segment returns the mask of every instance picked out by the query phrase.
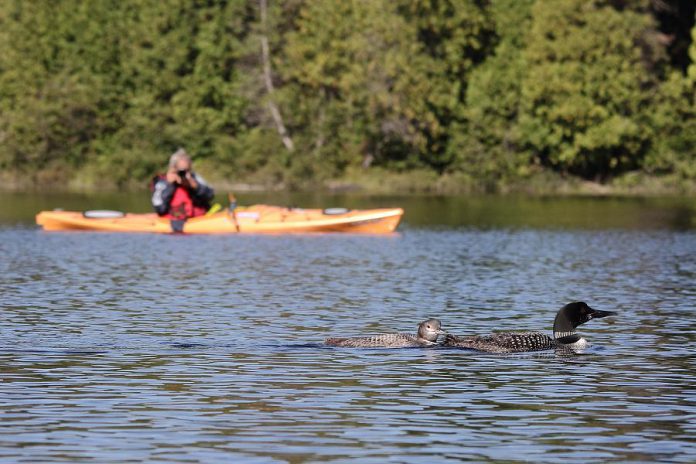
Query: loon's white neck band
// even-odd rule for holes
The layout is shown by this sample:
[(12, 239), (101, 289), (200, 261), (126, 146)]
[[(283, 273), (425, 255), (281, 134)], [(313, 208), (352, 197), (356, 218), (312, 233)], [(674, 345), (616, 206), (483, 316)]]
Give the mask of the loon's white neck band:
[(554, 339), (557, 339), (573, 335), (576, 335), (577, 333), (576, 331), (558, 332), (554, 331)]

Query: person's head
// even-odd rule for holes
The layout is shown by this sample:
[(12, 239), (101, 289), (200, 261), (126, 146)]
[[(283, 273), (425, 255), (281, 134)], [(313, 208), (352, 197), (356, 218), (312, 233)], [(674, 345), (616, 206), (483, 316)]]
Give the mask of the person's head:
[(175, 171), (190, 171), (192, 168), (192, 162), (190, 157), (187, 153), (183, 148), (179, 148), (178, 150), (171, 155), (169, 162), (169, 169)]

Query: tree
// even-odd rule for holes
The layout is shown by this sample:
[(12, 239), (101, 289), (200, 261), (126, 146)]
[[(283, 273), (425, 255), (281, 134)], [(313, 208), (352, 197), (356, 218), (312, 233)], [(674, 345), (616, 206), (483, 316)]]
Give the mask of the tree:
[(5, 0), (0, 9), (0, 170), (39, 182), (76, 178), (87, 184), (144, 185), (178, 146), (185, 146), (214, 178), (256, 175), (251, 182), (287, 181), (287, 185), (315, 184), (324, 179), (375, 166), (391, 171), (424, 170), (426, 179), (449, 173), (448, 182), (471, 182), (473, 188), (493, 188), (543, 169), (602, 181), (634, 169), (688, 179), (694, 178), (696, 58), (693, 0), (395, 0), (172, 0), (36, 1)]
[[(438, 123), (427, 105), (427, 97), (433, 88), (424, 71), (431, 63), (421, 52), (420, 45), (415, 39), (415, 29), (396, 13), (390, 2), (385, 0), (347, 2), (309, 1), (301, 8), (295, 30), (287, 36), (284, 61), (280, 67), (287, 104), (296, 110), (290, 120), (302, 148), (293, 162), (299, 162), (310, 176), (319, 161), (334, 175), (349, 165), (369, 165), (372, 161), (383, 164), (396, 163), (406, 166), (417, 164), (419, 154), (425, 150), (424, 132)], [(304, 152), (305, 161), (298, 157)]]
[(0, 9), (3, 25), (0, 42), (5, 52), (0, 59), (0, 82), (3, 112), (0, 116), (0, 129), (6, 138), (0, 149), (0, 162), (4, 167), (39, 170), (58, 165), (74, 170), (92, 170), (95, 176), (106, 175), (112, 182), (123, 183), (135, 178), (139, 183), (160, 168), (164, 157), (178, 146), (185, 146), (199, 158), (211, 157), (227, 161), (235, 148), (234, 141), (242, 126), (246, 102), (240, 95), (236, 63), (247, 28), (246, 1), (195, 2), (168, 0), (156, 4), (142, 0), (91, 2), (67, 1), (7, 2)]
[(696, 24), (692, 29), (691, 33), (691, 37), (692, 41), (688, 51), (690, 62), (688, 69), (688, 76), (692, 84), (696, 85)]
[(194, 3), (180, 0), (156, 3), (132, 0), (136, 5), (125, 5), (121, 7), (125, 12), (123, 35), (117, 46), (120, 50), (121, 62), (120, 78), (116, 86), (126, 95), (119, 110), (123, 116), (123, 123), (116, 133), (101, 142), (101, 166), (114, 166), (113, 151), (118, 153), (123, 178), (134, 172), (136, 177), (144, 178), (160, 169), (165, 157), (179, 146), (185, 147), (198, 159), (212, 158), (223, 164), (229, 163), (236, 149), (234, 141), (243, 126), (242, 119), (246, 103), (239, 91), (239, 79), (237, 65), (247, 28), (245, 21), (247, 10), (244, 1)]
[(531, 7), (535, 0), (498, 0), (491, 3), (490, 10), (498, 37), (494, 50), (483, 63), (472, 71), (466, 91), (465, 121), (453, 133), (447, 148), (455, 162), (452, 169), (468, 174), (475, 179), (484, 179), (488, 182), (518, 175), (529, 161), (524, 155), (520, 156), (516, 129), (521, 98), (521, 84), (526, 71), (525, 61), (521, 53), (526, 45), (526, 34), (531, 22)]
[(562, 0), (555, 3), (553, 9), (543, 2), (537, 2), (532, 9), (532, 26), (523, 56), (527, 64), (527, 72), (522, 81), (519, 128), (522, 145), (543, 165), (559, 171), (597, 179), (606, 179), (610, 176), (639, 167), (651, 137), (651, 131), (646, 111), (651, 102), (650, 89), (656, 88), (655, 64), (644, 60), (660, 55), (656, 53), (644, 54), (642, 48), (650, 46), (643, 35), (653, 27), (650, 17), (645, 14), (630, 10), (619, 11), (602, 1)]
[[(450, 167), (458, 155), (458, 150), (451, 148), (459, 145), (462, 133), (466, 126), (467, 114), (465, 102), (471, 74), (482, 61), (491, 53), (496, 37), (490, 11), (483, 3), (472, 0), (411, 0), (399, 2), (399, 11), (417, 30), (417, 38), (429, 60), (429, 67), (424, 70), (433, 89), (427, 97), (427, 104), (437, 119), (437, 125), (431, 125), (425, 133), (428, 148), (421, 156), (427, 164), (441, 173)], [(457, 141), (450, 143), (453, 138)]]
[(683, 179), (696, 179), (696, 25), (692, 31), (693, 40), (689, 49), (689, 54), (691, 62), (685, 75), (678, 71), (671, 72), (668, 78), (661, 86), (651, 112), (652, 125), (655, 131), (654, 141), (644, 163), (645, 170), (655, 174), (673, 174)]
[(35, 171), (59, 164), (74, 166), (84, 161), (90, 152), (90, 140), (112, 127), (102, 111), (110, 98), (105, 79), (97, 72), (109, 68), (113, 57), (108, 50), (99, 49), (97, 43), (103, 35), (102, 27), (109, 18), (101, 16), (102, 22), (90, 20), (88, 8), (81, 2), (66, 2), (62, 5), (47, 1), (39, 1), (32, 4), (17, 1), (5, 3), (0, 11), (0, 47), (4, 51), (0, 56), (0, 133), (3, 139), (0, 145), (0, 168)]

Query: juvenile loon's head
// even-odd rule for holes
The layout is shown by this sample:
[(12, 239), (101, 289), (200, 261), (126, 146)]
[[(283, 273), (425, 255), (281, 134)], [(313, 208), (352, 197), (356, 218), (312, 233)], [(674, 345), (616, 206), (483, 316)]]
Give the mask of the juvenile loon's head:
[(431, 342), (436, 342), (439, 335), (442, 335), (446, 333), (445, 331), (441, 329), (441, 324), (439, 320), (431, 318), (427, 320), (420, 323), (418, 327), (418, 338), (424, 339)]
[(590, 307), (584, 302), (574, 302), (566, 305), (560, 309), (556, 316), (553, 329), (554, 333), (554, 338), (558, 339), (566, 337), (571, 337), (575, 336), (575, 330), (578, 326), (587, 322), (592, 319), (601, 318), (616, 315), (615, 312), (596, 310)]

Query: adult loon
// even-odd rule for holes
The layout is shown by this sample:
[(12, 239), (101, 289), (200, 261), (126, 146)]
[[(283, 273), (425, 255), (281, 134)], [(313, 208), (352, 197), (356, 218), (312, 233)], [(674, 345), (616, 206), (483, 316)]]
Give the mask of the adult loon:
[(590, 307), (584, 302), (573, 302), (562, 307), (558, 312), (554, 321), (553, 338), (539, 332), (516, 332), (496, 333), (484, 336), (459, 337), (452, 335), (447, 335), (442, 346), (458, 347), (493, 353), (505, 353), (524, 352), (554, 349), (582, 350), (588, 346), (588, 342), (575, 332), (575, 328), (593, 319), (616, 315), (615, 312), (596, 310)]
[(379, 334), (380, 335), (346, 338), (327, 338), (324, 343), (329, 346), (348, 347), (378, 347), (391, 348), (422, 347), (435, 346), (439, 335), (445, 334), (438, 319), (429, 319), (420, 323), (418, 327), (417, 335), (399, 333)]

